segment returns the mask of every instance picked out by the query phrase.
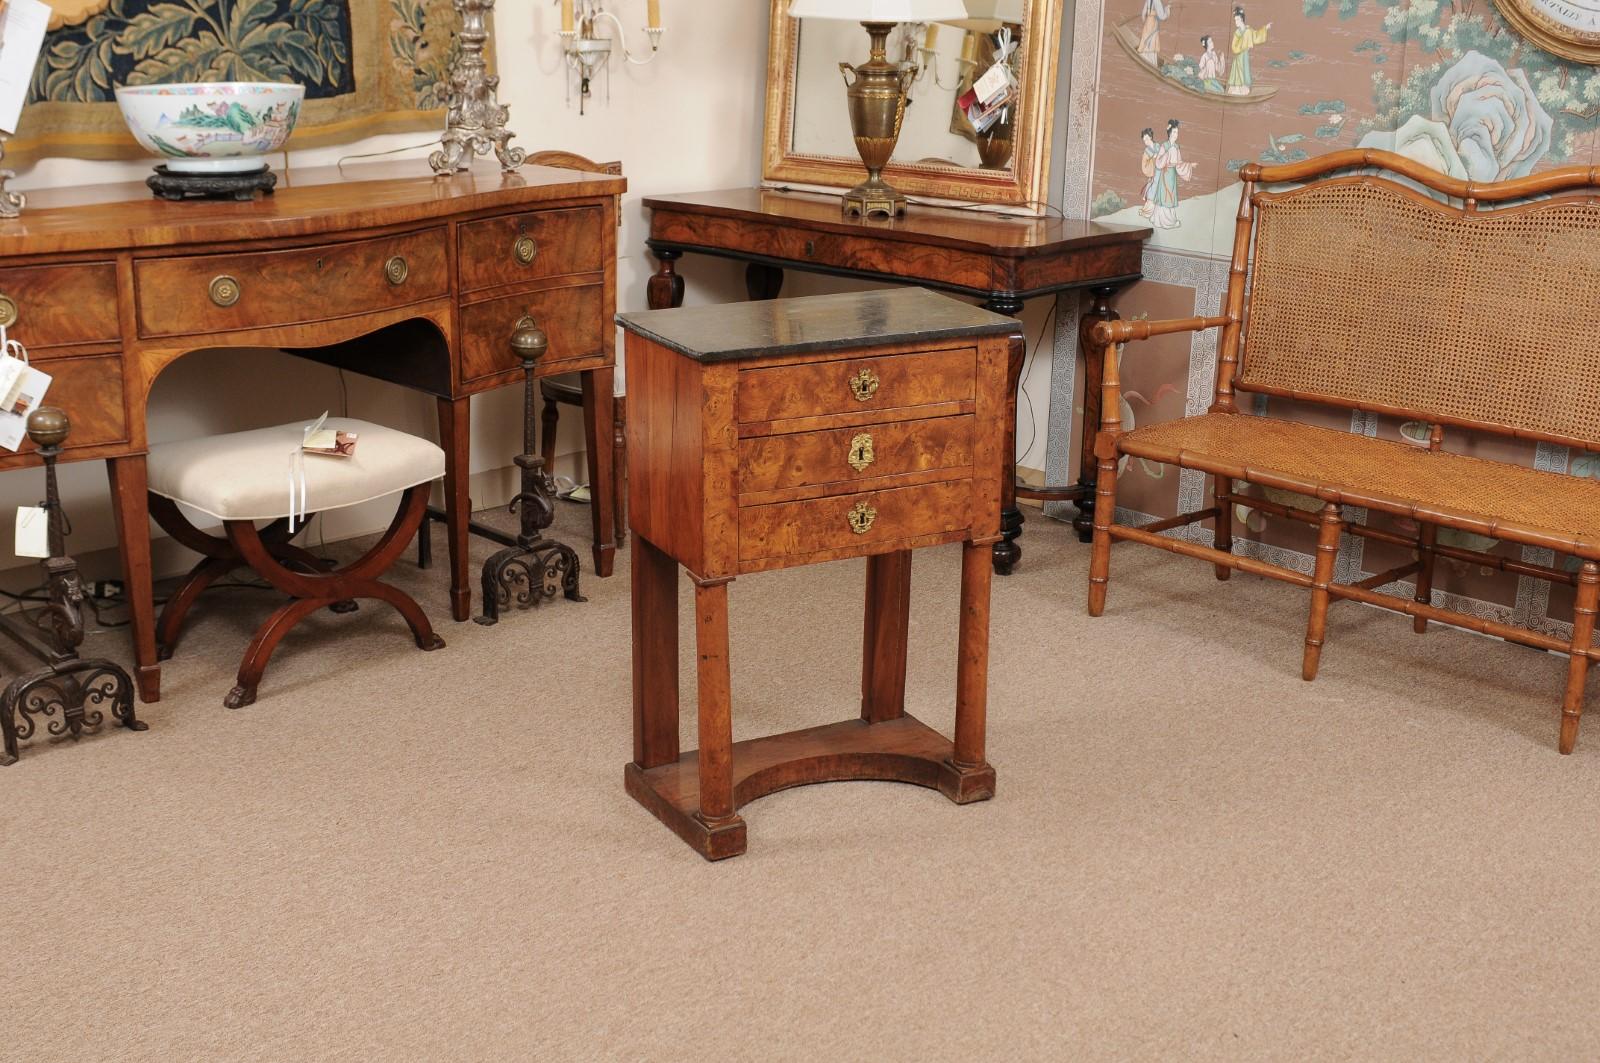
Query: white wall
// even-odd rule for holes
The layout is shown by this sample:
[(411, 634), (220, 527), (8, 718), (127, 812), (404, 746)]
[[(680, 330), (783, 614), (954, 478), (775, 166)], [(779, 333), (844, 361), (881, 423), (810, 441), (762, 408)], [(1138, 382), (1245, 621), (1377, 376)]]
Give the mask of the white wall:
[[(662, 0), (665, 32), (660, 56), (647, 67), (612, 61), (609, 103), (603, 77), (584, 116), (567, 99), (567, 73), (557, 46), (558, 10), (546, 0), (499, 0), (496, 33), (501, 100), (510, 105), (514, 142), (530, 150), (565, 149), (602, 161), (621, 159), (629, 185), (619, 242), (618, 310), (643, 309), (654, 263), (643, 245), (649, 228), (642, 196), (753, 185), (760, 180), (768, 5), (760, 0)], [(274, 351), (217, 350), (188, 355), (162, 374), (151, 397), (149, 433), (153, 442), (297, 420), (348, 405), (349, 414), (436, 439), (433, 399), (389, 385), (314, 365)], [(511, 459), (521, 448), (521, 399), (516, 389), (505, 389), (473, 400), (472, 461), (475, 505), (499, 503), (512, 493)], [(78, 557), (115, 545), (103, 463), (83, 462), (62, 467), (63, 492), (75, 528), (69, 549)], [(21, 189), (143, 179), (152, 163), (51, 159), (25, 170), (15, 185)], [(1026, 377), (1031, 408), (1020, 411), (1019, 454), (1023, 465), (1042, 469), (1050, 385), (1050, 337)], [(679, 261), (690, 303), (745, 299), (741, 267), (721, 259), (694, 255)], [(344, 156), (427, 144), (429, 133), (377, 137), (341, 148), (290, 152), (289, 168), (332, 164)], [(393, 511), (381, 503), (333, 515), (319, 532), (328, 541), (385, 527)], [(42, 474), (32, 470), (0, 474), (0, 515), (42, 497)], [(578, 475), (581, 417), (573, 407), (563, 407), (560, 470)], [(783, 294), (796, 295), (861, 287), (851, 282), (791, 273)], [(1049, 308), (1047, 300), (1035, 300), (1022, 317), (1032, 351)], [(628, 27), (643, 25), (644, 0), (613, 0)], [(10, 555), (11, 535), (0, 533), (0, 569), (33, 563)], [(394, 157), (414, 160), (418, 173), (427, 173), (425, 145)], [(158, 549), (158, 565), (173, 571), (180, 555)], [(86, 564), (92, 575), (109, 574), (103, 558)], [(644, 34), (630, 31), (629, 44), (643, 48)], [(846, 121), (841, 82), (838, 118)]]

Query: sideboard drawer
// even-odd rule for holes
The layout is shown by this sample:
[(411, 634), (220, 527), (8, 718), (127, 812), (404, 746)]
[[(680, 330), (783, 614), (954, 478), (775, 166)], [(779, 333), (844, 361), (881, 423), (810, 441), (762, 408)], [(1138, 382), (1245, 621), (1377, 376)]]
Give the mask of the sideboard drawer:
[(50, 347), (117, 342), (119, 335), (116, 271), (112, 262), (0, 269), (0, 297), (14, 305), (17, 319), (9, 329), (9, 336), (20, 341), (33, 353), (48, 356)]
[(280, 251), (143, 260), (135, 263), (139, 332), (149, 337), (276, 327), (349, 316), (401, 306), (447, 295), (450, 291), (446, 232), (443, 228), (388, 237)]
[(738, 417), (743, 424), (833, 414), (845, 414), (973, 399), (975, 394), (976, 349), (963, 349), (878, 357), (855, 358), (742, 371), (739, 376)]
[(974, 417), (967, 415), (902, 421), (842, 429), (748, 438), (739, 442), (739, 488), (741, 495), (785, 489), (831, 485), (848, 491), (856, 480), (940, 470), (970, 470), (973, 461)]
[[(113, 354), (56, 359), (41, 367), (53, 377), (46, 398), (46, 404), (58, 404), (68, 410), (70, 429), (66, 444), (66, 450), (127, 441), (128, 437), (121, 356)], [(18, 453), (29, 453), (37, 448), (25, 436)]]
[(605, 355), (602, 329), (610, 330), (611, 323), (602, 312), (603, 288), (596, 284), (515, 295), (462, 307), (459, 350), (463, 384), (521, 368), (520, 359), (511, 351), (510, 340), (522, 315), (530, 315), (547, 336), (550, 344), (540, 365), (599, 359)]
[(544, 210), (488, 219), (460, 225), (458, 239), (460, 286), (464, 292), (545, 277), (600, 271), (604, 264), (604, 244), (605, 220), (598, 206), (568, 209)]
[[(882, 542), (945, 534), (969, 528), (972, 523), (971, 508), (976, 491), (970, 478), (910, 487), (856, 493), (795, 502), (750, 507), (739, 509), (739, 554), (741, 562), (755, 562), (778, 557), (796, 557), (863, 547)], [(862, 513), (853, 523), (852, 512)]]

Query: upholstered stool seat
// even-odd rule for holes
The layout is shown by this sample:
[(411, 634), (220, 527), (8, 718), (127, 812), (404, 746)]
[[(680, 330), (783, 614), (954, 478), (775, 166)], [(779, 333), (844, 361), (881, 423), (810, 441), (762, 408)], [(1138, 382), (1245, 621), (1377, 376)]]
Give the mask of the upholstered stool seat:
[[(225, 705), (234, 709), (251, 703), (273, 650), (294, 625), (320, 608), (363, 597), (386, 601), (403, 615), (419, 647), (428, 651), (444, 645), (413, 598), (379, 579), (411, 541), (424, 517), (430, 484), (444, 475), (445, 453), (432, 442), (365, 421), (330, 417), (323, 427), (356, 434), (355, 452), (341, 457), (308, 453), (297, 459), (305, 426), (299, 423), (152, 446), (147, 461), (151, 517), (177, 541), (204, 555), (164, 608), (156, 632), (163, 659), (174, 652), (185, 615), (205, 588), (236, 567), (247, 565), (292, 599), (269, 617), (252, 639)], [(404, 492), (395, 518), (377, 544), (351, 564), (329, 572), (317, 558), (289, 542), (316, 512), (349, 506)], [(225, 538), (203, 533), (182, 514), (181, 505), (223, 521)]]

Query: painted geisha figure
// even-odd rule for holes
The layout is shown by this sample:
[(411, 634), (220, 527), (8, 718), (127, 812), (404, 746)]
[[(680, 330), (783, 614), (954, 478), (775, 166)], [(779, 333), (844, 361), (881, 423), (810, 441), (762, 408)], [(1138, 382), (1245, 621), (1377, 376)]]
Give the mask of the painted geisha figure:
[(1165, 142), (1157, 144), (1149, 127), (1143, 130), (1140, 137), (1145, 145), (1140, 167), (1149, 180), (1145, 187), (1145, 202), (1139, 212), (1150, 218), (1155, 228), (1174, 229), (1180, 226), (1177, 210), (1179, 204), (1178, 189), (1180, 180), (1186, 181), (1192, 178), (1195, 167), (1194, 163), (1184, 161), (1178, 144), (1180, 122), (1176, 119), (1169, 119), (1166, 129), (1167, 137)]
[(1271, 26), (1270, 22), (1260, 28), (1252, 28), (1247, 24), (1245, 9), (1236, 6), (1233, 10), (1233, 31), (1231, 43), (1232, 63), (1227, 79), (1227, 92), (1232, 95), (1248, 95), (1252, 87), (1251, 51), (1255, 46), (1265, 43)]
[(1142, 59), (1154, 66), (1159, 66), (1160, 24), (1170, 16), (1170, 4), (1160, 0), (1144, 0), (1141, 25), (1137, 49)]
[(1199, 57), (1197, 75), (1205, 91), (1220, 94), (1225, 92), (1224, 80), (1225, 61), (1216, 48), (1212, 36), (1208, 34), (1199, 38), (1202, 50)]

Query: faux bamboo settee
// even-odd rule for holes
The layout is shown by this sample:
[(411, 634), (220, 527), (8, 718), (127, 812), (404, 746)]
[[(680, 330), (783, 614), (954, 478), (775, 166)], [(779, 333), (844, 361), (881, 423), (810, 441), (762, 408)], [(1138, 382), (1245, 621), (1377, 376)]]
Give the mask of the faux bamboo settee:
[[(1447, 428), (1600, 451), (1600, 168), (1568, 168), (1497, 184), (1457, 181), (1389, 152), (1353, 150), (1282, 166), (1245, 165), (1227, 292), (1220, 316), (1173, 321), (1109, 321), (1096, 325), (1100, 341), (1119, 344), (1152, 336), (1220, 328), (1214, 400), (1207, 413), (1122, 431), (1119, 355), (1105, 359), (1103, 421), (1096, 443), (1098, 481), (1088, 603), (1091, 616), (1105, 608), (1112, 541), (1131, 540), (1214, 563), (1220, 580), (1236, 569), (1296, 584), (1312, 591), (1302, 664), (1306, 681), (1316, 676), (1331, 599), (1354, 600), (1412, 615), (1418, 634), (1431, 619), (1571, 656), (1558, 740), (1561, 753), (1571, 752), (1577, 735), (1600, 598), (1600, 482), (1452, 452)], [(1576, 604), (1570, 641), (1434, 605), (1432, 582), (1439, 555), (1576, 587)], [(1138, 528), (1115, 523), (1118, 463), (1125, 455), (1209, 473), (1213, 500), (1209, 507)], [(1431, 433), (1426, 447), (1242, 412), (1236, 397), (1243, 391), (1426, 422)], [(1231, 552), (1235, 505), (1306, 521), (1319, 529), (1311, 574)], [(1350, 585), (1334, 581), (1341, 532), (1414, 547), (1412, 562)], [(1441, 526), (1556, 552), (1552, 567), (1437, 542)], [(1416, 521), (1417, 536), (1347, 523), (1340, 506), (1364, 507)], [(1319, 515), (1242, 493), (1238, 481), (1310, 496), (1322, 503)], [(1202, 521), (1214, 522), (1214, 547), (1158, 533)], [(1410, 578), (1414, 597), (1401, 598), (1378, 588)], [(1575, 572), (1561, 566), (1567, 556), (1580, 562)]]

